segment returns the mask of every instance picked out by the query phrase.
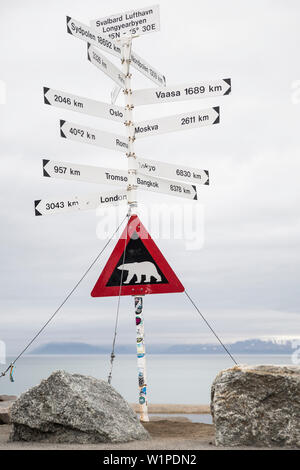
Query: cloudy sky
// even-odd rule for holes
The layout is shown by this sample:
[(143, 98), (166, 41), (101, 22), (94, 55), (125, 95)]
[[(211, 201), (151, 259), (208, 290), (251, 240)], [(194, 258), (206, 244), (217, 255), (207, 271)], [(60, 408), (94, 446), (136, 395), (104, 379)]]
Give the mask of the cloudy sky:
[[(184, 239), (157, 239), (158, 245), (190, 294), (221, 337), (227, 342), (256, 337), (300, 337), (299, 269), (300, 265), (299, 173), (300, 169), (299, 121), (300, 117), (299, 4), (297, 0), (254, 0), (250, 2), (234, 0), (187, 0), (183, 2), (161, 0), (161, 31), (134, 39), (134, 50), (166, 75), (168, 84), (189, 83), (232, 77), (232, 95), (218, 98), (141, 107), (136, 110), (136, 119), (140, 120), (217, 106), (221, 107), (221, 125), (141, 139), (136, 148), (137, 154), (146, 158), (179, 163), (211, 170), (211, 185), (199, 188), (199, 213), (204, 214), (203, 226), (197, 228), (206, 237), (201, 249), (191, 250)], [(97, 237), (103, 221), (94, 211), (45, 217), (34, 217), (33, 201), (44, 197), (84, 195), (98, 190), (108, 191), (109, 187), (42, 178), (41, 158), (126, 169), (126, 160), (114, 151), (61, 139), (59, 135), (59, 118), (117, 133), (123, 132), (120, 124), (43, 105), (42, 87), (47, 86), (109, 103), (113, 82), (87, 61), (85, 43), (67, 34), (65, 16), (69, 15), (86, 24), (92, 19), (140, 6), (147, 6), (147, 2), (113, 0), (109, 2), (68, 0), (41, 2), (34, 0), (0, 0), (0, 112), (1, 195), (0, 339), (6, 341), (9, 355), (19, 351), (54, 311), (106, 242)], [(113, 247), (112, 243), (105, 253), (54, 321), (39, 339), (35, 346), (52, 341), (81, 341), (97, 344), (111, 344), (117, 298), (93, 299), (90, 293)], [(145, 319), (148, 343), (184, 343), (213, 342), (214, 338), (182, 293), (149, 296), (145, 300)], [(118, 343), (135, 343), (133, 299), (125, 296), (121, 302)], [(140, 202), (154, 210), (160, 203), (180, 209), (187, 202), (176, 198), (140, 193)], [(135, 88), (153, 87), (149, 80), (134, 70), (133, 84)], [(115, 209), (111, 208), (111, 219), (116, 225)]]

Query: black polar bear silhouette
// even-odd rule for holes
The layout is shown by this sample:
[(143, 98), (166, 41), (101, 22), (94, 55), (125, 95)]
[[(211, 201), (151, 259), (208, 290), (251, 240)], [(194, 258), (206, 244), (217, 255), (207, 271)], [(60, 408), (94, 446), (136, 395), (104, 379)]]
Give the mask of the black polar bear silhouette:
[(155, 265), (151, 262), (145, 261), (143, 262), (139, 262), (127, 263), (120, 265), (117, 269), (121, 270), (128, 271), (127, 279), (124, 282), (124, 284), (129, 284), (136, 275), (137, 279), (135, 283), (142, 283), (142, 276), (145, 276), (145, 282), (151, 283), (151, 277), (155, 278), (155, 282), (161, 282), (161, 277), (158, 272)]

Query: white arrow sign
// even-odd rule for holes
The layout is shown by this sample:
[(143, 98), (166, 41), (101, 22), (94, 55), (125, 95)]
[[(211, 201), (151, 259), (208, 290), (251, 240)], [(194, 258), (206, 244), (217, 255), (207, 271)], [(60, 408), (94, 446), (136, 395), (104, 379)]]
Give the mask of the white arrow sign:
[(160, 193), (164, 193), (170, 195), (180, 197), (184, 197), (190, 199), (197, 200), (197, 191), (196, 186), (165, 179), (155, 178), (157, 177), (143, 176), (137, 175), (137, 186), (144, 190), (148, 190)]
[(68, 16), (67, 17), (67, 32), (72, 35), (89, 43), (105, 51), (110, 53), (115, 56), (121, 58), (122, 54), (121, 46), (108, 37), (101, 34), (96, 31), (92, 28)]
[[(101, 35), (94, 29), (72, 18), (67, 16), (67, 31), (68, 33), (93, 45), (120, 58), (122, 57), (122, 53), (121, 46), (108, 37)], [(165, 86), (165, 77), (143, 59), (135, 53), (131, 52), (131, 65), (142, 73), (154, 82), (161, 86)]]
[(88, 60), (112, 79), (115, 83), (123, 88), (125, 87), (125, 75), (110, 61), (102, 54), (101, 55), (97, 48), (93, 46), (88, 43)]
[(139, 158), (137, 161), (138, 165), (138, 174), (152, 175), (161, 178), (165, 178), (184, 181), (192, 183), (208, 185), (209, 183), (209, 172), (205, 170), (188, 167), (181, 165), (171, 164), (153, 160), (147, 159), (143, 159)]
[(127, 171), (92, 166), (79, 164), (75, 164), (67, 162), (56, 161), (43, 159), (43, 176), (48, 177), (52, 177), (62, 179), (75, 180), (85, 182), (100, 184), (125, 185), (127, 186), (128, 180), (128, 175)]
[(157, 88), (137, 90), (132, 92), (133, 101), (134, 105), (141, 105), (188, 100), (227, 95), (231, 92), (231, 79), (224, 79), (220, 80), (202, 83), (191, 84), (168, 87), (162, 90), (157, 89)]
[(91, 194), (87, 196), (77, 196), (68, 198), (64, 196), (60, 197), (55, 197), (48, 199), (36, 200), (34, 201), (35, 215), (38, 216), (46, 215), (69, 212), (80, 211), (94, 209), (101, 207), (113, 206), (127, 202), (127, 192), (122, 190), (118, 191)]
[(50, 105), (61, 108), (68, 109), (72, 111), (78, 112), (86, 114), (125, 123), (125, 115), (124, 108), (111, 104), (106, 103), (75, 95), (62, 91), (45, 87), (44, 88), (44, 104)]
[(166, 81), (165, 76), (158, 71), (158, 70), (153, 67), (137, 54), (136, 53), (132, 51), (131, 54), (131, 65), (141, 72), (143, 74), (148, 78), (159, 85), (159, 86), (164, 87), (166, 86)]
[(138, 123), (135, 126), (135, 137), (138, 138), (158, 134), (171, 132), (181, 130), (186, 130), (192, 128), (196, 128), (216, 124), (220, 122), (220, 116), (219, 107), (212, 107), (204, 110), (180, 114)]
[(60, 119), (60, 133), (61, 137), (73, 140), (98, 146), (123, 152), (128, 148), (127, 138), (123, 136), (117, 135), (107, 132), (96, 129), (92, 129), (87, 127), (66, 121)]
[(112, 39), (116, 39), (120, 38), (124, 35), (140, 35), (158, 31), (160, 30), (160, 26), (159, 5), (155, 5), (153, 6), (124, 12), (108, 16), (91, 21), (92, 28), (93, 27), (102, 34), (108, 36)]

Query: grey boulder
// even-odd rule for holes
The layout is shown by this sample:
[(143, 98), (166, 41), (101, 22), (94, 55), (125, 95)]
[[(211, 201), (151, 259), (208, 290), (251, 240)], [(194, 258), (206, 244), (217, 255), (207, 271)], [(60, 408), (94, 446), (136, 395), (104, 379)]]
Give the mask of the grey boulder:
[(211, 410), (215, 426), (217, 446), (294, 447), (300, 447), (300, 366), (275, 366), (269, 365), (247, 366), (240, 365), (220, 372), (212, 384), (211, 401)]
[(38, 385), (23, 393), (18, 400), (13, 403), (11, 410), (11, 421), (13, 425), (10, 440), (15, 441), (42, 441), (60, 443), (64, 442), (75, 443), (124, 442), (149, 438), (149, 434), (139, 422), (135, 414), (129, 405), (115, 389), (104, 381), (92, 377), (68, 373), (64, 371), (56, 371)]

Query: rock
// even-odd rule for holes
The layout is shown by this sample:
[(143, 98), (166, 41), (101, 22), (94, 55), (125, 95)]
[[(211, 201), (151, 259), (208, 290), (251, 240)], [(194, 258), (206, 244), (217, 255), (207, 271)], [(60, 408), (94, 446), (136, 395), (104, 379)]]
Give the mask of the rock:
[(295, 447), (300, 447), (300, 366), (275, 366), (269, 365), (247, 366), (241, 365), (220, 372), (212, 384), (211, 401), (211, 409), (216, 432), (216, 446)]
[(128, 404), (117, 391), (104, 381), (90, 377), (77, 374), (71, 374), (64, 371), (56, 371), (38, 385), (25, 392), (13, 405), (11, 411), (11, 421), (13, 425), (10, 440), (41, 441), (60, 443), (64, 442), (75, 443), (125, 442), (150, 438), (149, 434), (139, 422), (136, 415)]

